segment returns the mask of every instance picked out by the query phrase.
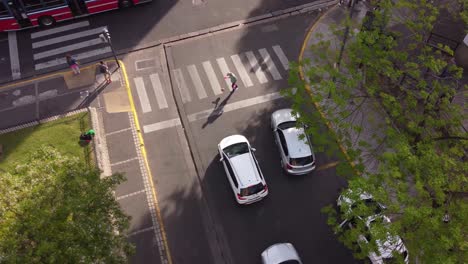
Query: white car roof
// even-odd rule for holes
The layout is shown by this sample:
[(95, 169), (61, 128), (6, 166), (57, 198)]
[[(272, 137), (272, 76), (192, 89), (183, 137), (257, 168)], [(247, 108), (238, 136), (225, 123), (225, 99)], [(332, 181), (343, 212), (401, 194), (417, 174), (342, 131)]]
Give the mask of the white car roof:
[(299, 138), (300, 134), (305, 136), (304, 129), (300, 128), (293, 127), (285, 130), (282, 130), (286, 140), (287, 147), (289, 152), (289, 156), (292, 158), (299, 158), (308, 156), (312, 155), (312, 151), (310, 145), (305, 142), (309, 140), (307, 138), (301, 139)]
[(295, 249), (292, 244), (288, 243), (279, 243), (271, 246), (264, 250), (261, 255), (264, 263), (267, 264), (276, 264), (281, 263), (288, 260), (296, 260), (300, 262), (301, 262), (299, 257)]
[(296, 121), (296, 117), (292, 115), (292, 109), (288, 109), (290, 108), (286, 109), (281, 109), (276, 111), (272, 114), (272, 118), (274, 119), (277, 124), (289, 121)]
[(239, 181), (239, 188), (243, 188), (257, 184), (262, 181), (257, 169), (251, 153), (249, 151), (248, 153), (237, 155), (231, 158), (230, 159), (233, 169), (238, 177)]
[(223, 149), (231, 145), (238, 143), (244, 142), (248, 143), (248, 141), (244, 136), (240, 135), (231, 135), (221, 140), (221, 141), (219, 144), (220, 148)]

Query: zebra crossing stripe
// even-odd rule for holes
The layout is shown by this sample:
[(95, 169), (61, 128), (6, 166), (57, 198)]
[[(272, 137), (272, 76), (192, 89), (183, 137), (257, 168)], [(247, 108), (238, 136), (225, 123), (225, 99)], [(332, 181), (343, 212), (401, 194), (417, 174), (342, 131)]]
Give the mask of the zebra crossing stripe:
[(98, 34), (103, 32), (104, 27), (98, 27), (100, 28), (96, 28), (75, 33), (44, 40), (32, 43), (32, 45), (33, 49), (46, 46), (63, 42), (87, 36), (94, 35)]
[(216, 95), (218, 95), (222, 93), (221, 88), (216, 75), (210, 61), (205, 61), (204, 63), (203, 61), (203, 66), (214, 93)]
[(33, 54), (34, 61), (35, 60), (36, 60), (48, 57), (59, 54), (62, 54), (70, 51), (79, 49), (96, 45), (102, 44), (102, 40), (98, 38), (94, 39), (93, 39), (86, 41), (58, 48), (53, 49), (38, 53)]
[[(104, 54), (112, 52), (110, 47), (105, 47), (103, 48), (97, 49), (77, 54), (73, 54), (75, 55), (74, 57), (79, 60)], [(41, 63), (35, 64), (35, 70), (41, 70), (50, 67), (66, 64), (66, 59), (64, 58), (59, 58), (52, 60)]]
[(257, 77), (260, 83), (264, 83), (268, 82), (268, 81), (265, 74), (264, 74), (263, 70), (258, 62), (258, 61), (253, 52), (251, 51), (250, 51), (245, 52), (245, 53), (249, 62)]
[(134, 81), (136, 88), (137, 94), (139, 98), (143, 114), (144, 113), (151, 112), (152, 110), (145, 87), (144, 82), (142, 77), (136, 77), (135, 76)]
[(154, 73), (149, 76), (152, 84), (153, 90), (155, 94), (158, 105), (160, 109), (168, 108), (168, 104), (164, 95), (164, 94), (159, 76), (157, 73)]
[(173, 72), (175, 76), (175, 80), (179, 88), (179, 92), (180, 91), (183, 103), (186, 103), (191, 101), (191, 97), (189, 92), (184, 78), (182, 73), (181, 69), (174, 69)]
[[(228, 67), (226, 62), (224, 58), (221, 57), (216, 59), (219, 67), (224, 76), (226, 74), (231, 72)], [(230, 90), (232, 90), (231, 83), (229, 79), (230, 78), (226, 78), (225, 80), (227, 88)]]
[(259, 53), (260, 53), (263, 59), (263, 61), (267, 66), (268, 70), (272, 75), (274, 80), (281, 80), (282, 78), (278, 70), (272, 60), (269, 54), (265, 48), (261, 48), (263, 49), (259, 49)]
[(90, 25), (89, 21), (81, 21), (83, 22), (79, 22), (71, 24), (64, 26), (54, 28), (37, 32), (31, 34), (31, 39), (33, 39), (45, 36), (62, 32), (78, 28), (83, 27), (89, 26)]
[(239, 76), (243, 82), (245, 87), (249, 87), (254, 85), (253, 84), (245, 69), (243, 64), (239, 56), (240, 55), (234, 54), (236, 55), (232, 55), (231, 58), (237, 71), (239, 74)]
[(188, 71), (196, 90), (199, 99), (202, 99), (207, 97), (207, 95), (203, 87), (203, 85), (199, 75), (197, 69), (195, 65), (190, 65), (188, 66), (187, 67)]
[(275, 45), (274, 47), (273, 45), (273, 49), (283, 66), (285, 70), (289, 71), (289, 61), (285, 54), (279, 45)]

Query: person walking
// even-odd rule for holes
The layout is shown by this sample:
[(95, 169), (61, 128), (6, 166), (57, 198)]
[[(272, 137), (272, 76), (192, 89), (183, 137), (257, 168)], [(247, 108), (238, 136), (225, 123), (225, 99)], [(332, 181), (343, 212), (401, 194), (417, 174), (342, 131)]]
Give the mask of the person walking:
[[(237, 81), (237, 77), (232, 73), (227, 73), (227, 74), (224, 78), (224, 79), (228, 79), (229, 78), (231, 83), (231, 87), (233, 90), (233, 91), (237, 89), (238, 88)], [(224, 89), (221, 90), (224, 91)]]
[(99, 70), (104, 76), (107, 84), (111, 83), (111, 76), (108, 65), (102, 61), (100, 61), (99, 66)]
[(73, 58), (69, 53), (68, 55), (67, 53), (66, 58), (67, 63), (72, 70), (75, 76), (80, 74), (80, 69), (77, 60)]

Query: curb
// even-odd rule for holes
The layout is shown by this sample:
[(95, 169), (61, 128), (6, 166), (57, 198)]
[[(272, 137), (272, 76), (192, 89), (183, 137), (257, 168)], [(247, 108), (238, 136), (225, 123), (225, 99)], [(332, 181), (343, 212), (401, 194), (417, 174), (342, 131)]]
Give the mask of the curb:
[(99, 115), (96, 108), (92, 107), (89, 107), (89, 112), (91, 116), (91, 125), (95, 130), (97, 135), (94, 138), (95, 149), (97, 164), (101, 171), (101, 179), (112, 175), (112, 173), (109, 156), (104, 128), (99, 121)]

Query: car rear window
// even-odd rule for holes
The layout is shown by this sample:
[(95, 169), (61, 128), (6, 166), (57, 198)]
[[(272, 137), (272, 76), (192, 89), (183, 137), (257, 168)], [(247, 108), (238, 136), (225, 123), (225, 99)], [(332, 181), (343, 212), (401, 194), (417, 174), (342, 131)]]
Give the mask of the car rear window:
[(290, 158), (290, 164), (293, 166), (304, 166), (313, 162), (313, 157), (312, 155), (310, 156), (298, 158)]
[(264, 186), (261, 182), (255, 185), (250, 186), (246, 188), (241, 189), (240, 195), (243, 196), (249, 196), (260, 192), (264, 190)]

